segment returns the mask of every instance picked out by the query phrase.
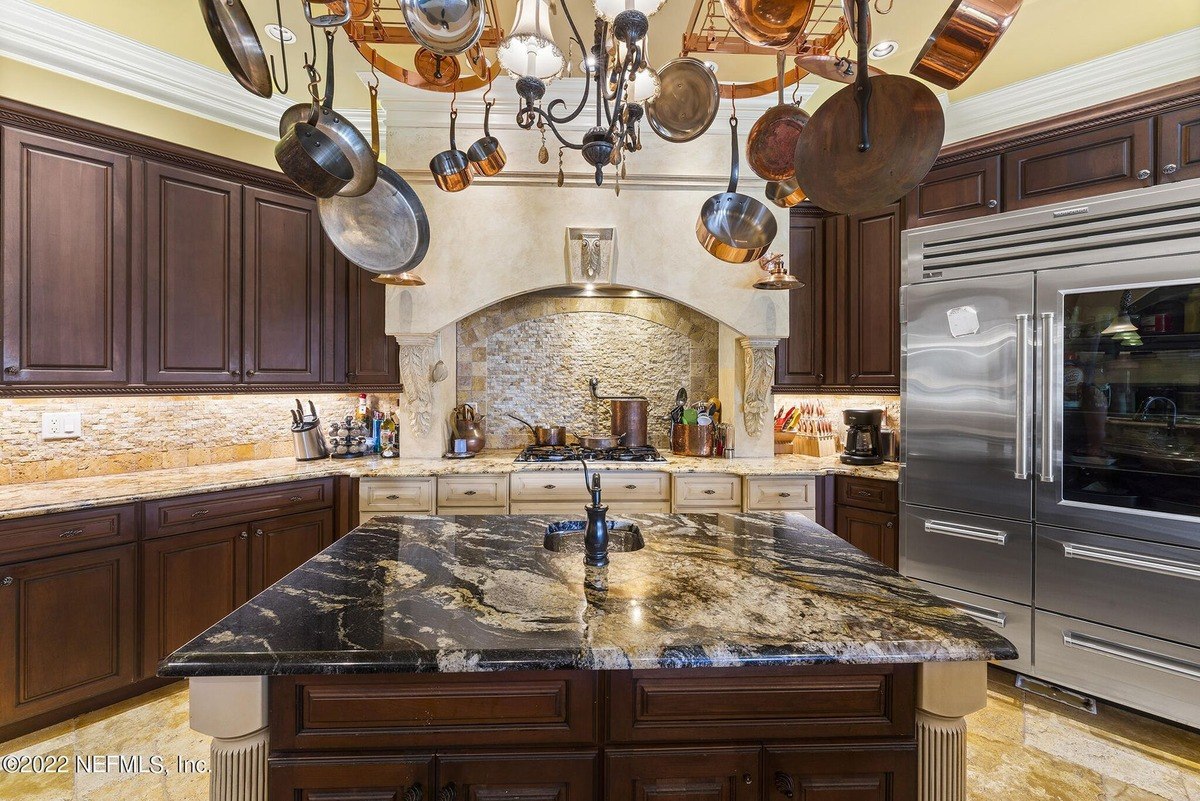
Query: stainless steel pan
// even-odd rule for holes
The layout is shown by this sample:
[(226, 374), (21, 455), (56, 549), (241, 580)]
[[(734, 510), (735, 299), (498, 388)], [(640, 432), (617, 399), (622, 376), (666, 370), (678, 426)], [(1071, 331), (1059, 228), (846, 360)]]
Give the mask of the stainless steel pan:
[(292, 126), (276, 145), (274, 153), (280, 169), (302, 190), (318, 198), (332, 196), (345, 187), (354, 175), (351, 164), (337, 144), (315, 126), (305, 121)]
[(476, 44), (484, 30), (485, 17), (482, 0), (401, 0), (401, 9), (408, 29), (418, 44), (442, 56), (454, 56), (464, 52)]
[(658, 72), (660, 83), (659, 95), (646, 104), (646, 118), (651, 129), (660, 137), (670, 142), (685, 142), (693, 140), (707, 131), (717, 114), (720, 101), (720, 87), (715, 75), (703, 62), (691, 57), (681, 57), (666, 63)]
[(251, 20), (240, 0), (200, 0), (200, 7), (207, 30), (221, 58), (231, 75), (245, 88), (255, 94), (265, 98), (272, 97), (272, 79), (266, 57)]
[(352, 263), (370, 272), (385, 274), (408, 272), (418, 266), (426, 255), (430, 239), (429, 221), (422, 202), (410, 185), (399, 175), (385, 165), (379, 164), (376, 185), (364, 195), (353, 197), (338, 195), (318, 200), (318, 209), (323, 229), (337, 249)]
[(767, 249), (777, 234), (777, 222), (772, 212), (763, 204), (755, 199), (736, 191), (739, 174), (739, 161), (736, 117), (731, 115), (730, 122), (732, 145), (731, 176), (727, 191), (710, 197), (703, 206), (696, 227), (697, 237), (703, 247), (713, 256), (729, 263), (745, 263), (759, 258)]

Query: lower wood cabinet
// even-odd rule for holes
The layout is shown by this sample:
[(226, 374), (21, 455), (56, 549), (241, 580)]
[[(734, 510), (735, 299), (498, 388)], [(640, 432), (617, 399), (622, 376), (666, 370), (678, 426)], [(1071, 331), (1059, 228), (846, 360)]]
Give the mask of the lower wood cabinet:
[(347, 758), (341, 757), (286, 759), (272, 760), (271, 779), (268, 785), (269, 801), (436, 801), (433, 754)]
[(606, 754), (607, 801), (757, 801), (762, 794), (759, 772), (759, 748), (755, 746), (730, 747), (641, 749), (626, 751), (609, 749)]
[(27, 562), (0, 566), (0, 726), (50, 711), (129, 685), (137, 679), (137, 598), (136, 545), (131, 544)]
[(317, 512), (291, 515), (254, 524), (251, 553), (251, 595), (255, 594), (270, 586), (328, 546), (332, 544), (334, 537), (333, 511), (328, 510)]
[(840, 475), (835, 477), (834, 494), (835, 502), (834, 533), (877, 560), (898, 571), (899, 526), (898, 521), (898, 489), (897, 482)]
[(916, 798), (915, 744), (869, 744), (815, 748), (796, 748), (785, 746), (769, 746), (764, 749), (764, 777), (767, 783), (765, 798), (769, 801), (911, 801)]
[(585, 801), (598, 801), (595, 791), (598, 776), (597, 751), (589, 750), (578, 752), (514, 752), (439, 754), (437, 758), (438, 799), (442, 801)]

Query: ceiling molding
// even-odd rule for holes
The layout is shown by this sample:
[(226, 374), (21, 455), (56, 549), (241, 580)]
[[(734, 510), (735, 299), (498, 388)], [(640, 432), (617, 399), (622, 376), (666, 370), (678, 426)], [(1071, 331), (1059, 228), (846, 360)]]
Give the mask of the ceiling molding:
[(1100, 104), (1194, 77), (1197, 71), (1197, 55), (1200, 51), (1200, 27), (1196, 27), (1050, 73), (956, 101), (951, 99), (946, 106), (946, 144), (961, 141)]

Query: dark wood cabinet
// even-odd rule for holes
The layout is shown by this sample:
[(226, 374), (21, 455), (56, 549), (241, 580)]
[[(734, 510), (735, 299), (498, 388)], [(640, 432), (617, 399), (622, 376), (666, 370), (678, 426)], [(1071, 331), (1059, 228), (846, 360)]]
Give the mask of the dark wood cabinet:
[(0, 725), (51, 711), (133, 683), (137, 678), (137, 598), (136, 545), (131, 544), (0, 566)]
[(1157, 150), (1159, 182), (1175, 182), (1200, 177), (1200, 104), (1161, 115), (1158, 121), (1158, 145)]
[(154, 675), (159, 661), (232, 611), (249, 598), (249, 524), (222, 527), (147, 541), (142, 544), (143, 608), (143, 673), (148, 676)]
[(251, 553), (250, 594), (256, 594), (274, 583), (331, 544), (334, 539), (334, 517), (331, 509), (317, 512), (291, 515), (254, 524)]
[(371, 274), (341, 259), (345, 265), (348, 301), (347, 340), (346, 383), (352, 385), (399, 384), (399, 350), (397, 341), (385, 333), (386, 286), (371, 281)]
[(1009, 150), (1003, 154), (1003, 209), (1008, 211), (1149, 186), (1154, 182), (1154, 118), (1144, 118)]
[(839, 310), (844, 312), (845, 329), (840, 339), (846, 345), (845, 382), (849, 387), (875, 387), (898, 390), (900, 378), (899, 308), (901, 203), (894, 203), (876, 213), (850, 215), (847, 222), (848, 244), (845, 279), (840, 295), (845, 304)]
[(835, 517), (833, 532), (877, 560), (894, 569), (898, 569), (899, 543), (898, 490), (897, 482), (840, 475), (834, 478)]
[(883, 744), (842, 748), (832, 747), (813, 749), (768, 746), (765, 750), (764, 773), (767, 785), (764, 801), (912, 801), (917, 798), (917, 787), (915, 747), (910, 744), (900, 745)]
[(149, 161), (145, 166), (144, 184), (145, 198), (145, 382), (149, 384), (234, 384), (241, 380), (241, 230), (241, 184)]
[(986, 216), (1000, 212), (1000, 156), (990, 156), (933, 169), (921, 183), (906, 197), (907, 228)]
[(789, 243), (790, 247), (790, 272), (805, 285), (789, 292), (789, 337), (778, 345), (776, 361), (776, 384), (798, 389), (818, 387), (826, 382), (826, 310), (825, 301), (826, 227), (832, 216), (822, 210), (806, 208), (791, 215)]
[(280, 759), (273, 761), (271, 777), (268, 787), (269, 801), (426, 801), (436, 801), (433, 754), (400, 755), (384, 755), (372, 758), (359, 758), (352, 761), (337, 757), (316, 759)]
[(607, 801), (758, 801), (762, 794), (759, 775), (759, 747), (713, 747), (709, 748), (671, 748), (606, 751)]
[(452, 798), (456, 801), (597, 801), (594, 792), (598, 776), (597, 751), (578, 752), (508, 752), (455, 754), (439, 753), (437, 763), (438, 798)]
[(122, 383), (128, 379), (131, 262), (130, 249), (130, 157), (114, 151), (8, 126), (2, 130), (2, 238), (4, 382), (25, 384)]
[(316, 383), (320, 380), (322, 251), (316, 205), (313, 199), (248, 187), (244, 190), (244, 293), (243, 372), (246, 383)]

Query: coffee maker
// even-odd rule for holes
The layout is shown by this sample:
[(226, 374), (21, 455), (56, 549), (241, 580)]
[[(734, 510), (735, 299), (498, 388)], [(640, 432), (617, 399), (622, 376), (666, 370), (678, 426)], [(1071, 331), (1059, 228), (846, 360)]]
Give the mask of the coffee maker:
[(881, 428), (883, 420), (883, 409), (846, 409), (843, 413), (843, 421), (847, 426), (845, 446), (840, 458), (843, 463), (859, 465), (875, 465), (883, 462), (881, 435)]

